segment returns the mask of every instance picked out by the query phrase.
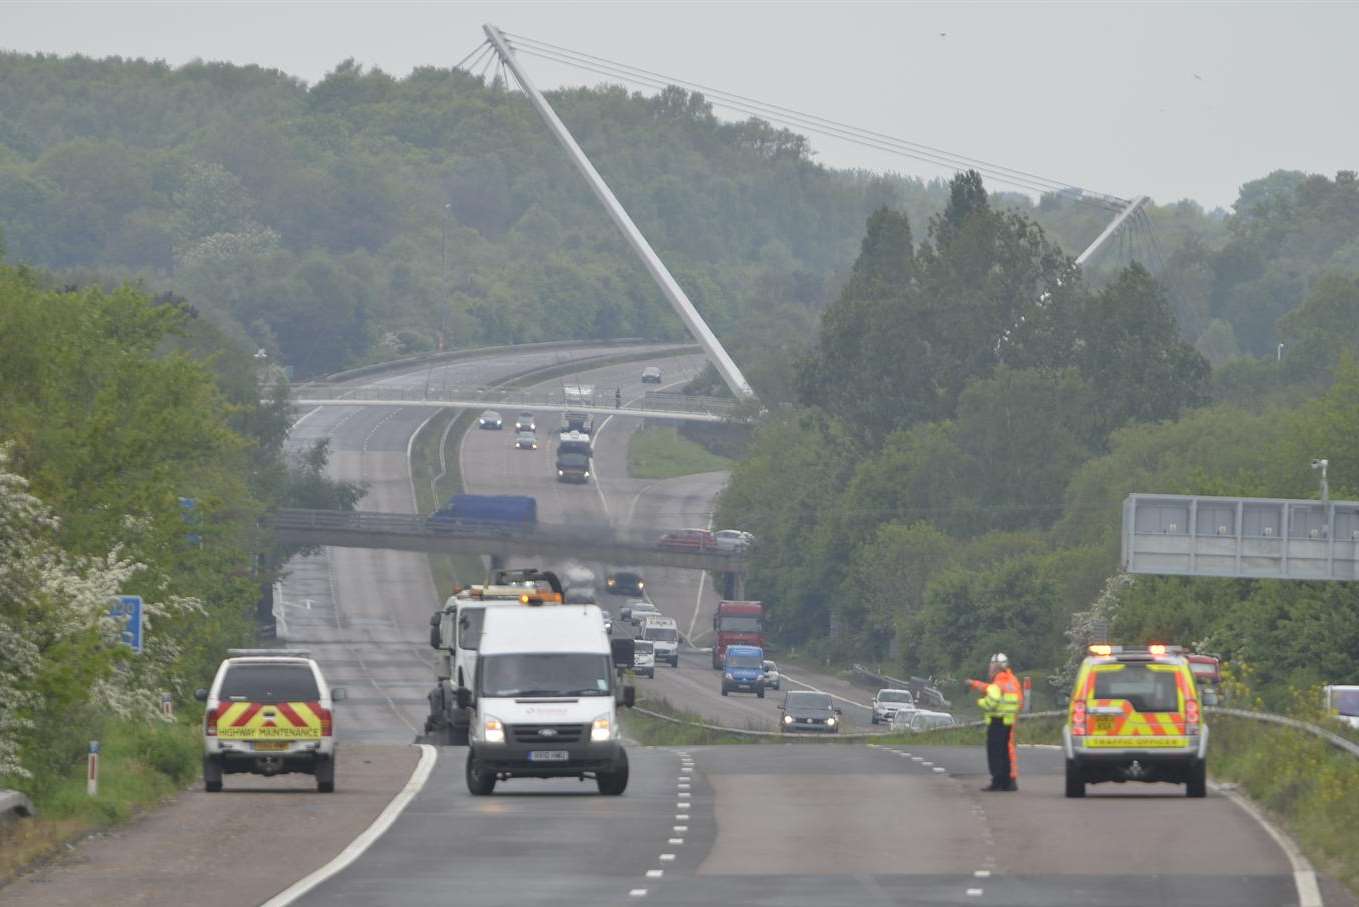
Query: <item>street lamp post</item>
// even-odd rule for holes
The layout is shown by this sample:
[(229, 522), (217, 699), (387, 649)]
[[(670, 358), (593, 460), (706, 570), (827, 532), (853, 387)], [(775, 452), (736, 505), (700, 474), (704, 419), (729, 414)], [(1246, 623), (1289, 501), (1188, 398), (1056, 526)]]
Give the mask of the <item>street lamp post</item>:
[(446, 274), (446, 269), (447, 231), (449, 219), (451, 215), (451, 203), (444, 204), (444, 217), (441, 226), (441, 270)]

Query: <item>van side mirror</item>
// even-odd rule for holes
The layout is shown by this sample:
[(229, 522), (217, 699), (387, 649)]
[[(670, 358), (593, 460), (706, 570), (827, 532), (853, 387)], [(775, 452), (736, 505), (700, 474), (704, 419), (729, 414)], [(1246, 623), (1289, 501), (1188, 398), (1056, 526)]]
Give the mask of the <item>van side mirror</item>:
[(343, 687), (332, 687), (330, 691), (332, 701), (336, 702), (347, 701), (347, 689)]
[(780, 711), (785, 709), (785, 705), (783, 704), (778, 704), (777, 707)]
[(1219, 703), (1218, 693), (1212, 689), (1206, 689), (1202, 691), (1203, 704), (1210, 707), (1217, 706)]
[(621, 621), (630, 623), (632, 618), (632, 609), (628, 608), (622, 608), (619, 613), (619, 618)]
[(459, 687), (456, 692), (456, 701), (459, 709), (467, 709), (471, 707), (472, 703), (470, 690), (464, 687)]
[(614, 666), (618, 668), (630, 668), (634, 667), (635, 651), (634, 639), (630, 638), (612, 638), (610, 641), (612, 658)]
[(440, 628), (442, 612), (437, 610), (431, 617), (430, 622), (430, 627), (429, 640), (431, 648), (438, 649), (442, 640), (441, 639)]
[(195, 689), (194, 696), (195, 700), (202, 702), (206, 702), (209, 690), (203, 688)]
[(632, 707), (635, 705), (636, 693), (635, 687), (631, 685), (624, 685), (622, 688), (622, 705), (626, 707)]
[(838, 707), (834, 707), (833, 710), (834, 714), (839, 715), (843, 714), (842, 708)]

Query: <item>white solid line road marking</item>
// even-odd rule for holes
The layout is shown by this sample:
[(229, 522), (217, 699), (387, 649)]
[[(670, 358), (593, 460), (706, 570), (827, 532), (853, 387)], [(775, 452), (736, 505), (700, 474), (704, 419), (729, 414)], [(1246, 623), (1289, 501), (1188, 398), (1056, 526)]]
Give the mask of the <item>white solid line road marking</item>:
[(1278, 829), (1261, 814), (1250, 801), (1233, 790), (1214, 783), (1213, 788), (1224, 795), (1259, 823), (1284, 852), (1292, 865), (1299, 907), (1324, 907), (1314, 869), (1290, 837)]
[(408, 782), (392, 799), (376, 819), (332, 860), (264, 903), (261, 907), (285, 907), (349, 866), (388, 830), (426, 783), (437, 761), (437, 748), (420, 743), (420, 759)]

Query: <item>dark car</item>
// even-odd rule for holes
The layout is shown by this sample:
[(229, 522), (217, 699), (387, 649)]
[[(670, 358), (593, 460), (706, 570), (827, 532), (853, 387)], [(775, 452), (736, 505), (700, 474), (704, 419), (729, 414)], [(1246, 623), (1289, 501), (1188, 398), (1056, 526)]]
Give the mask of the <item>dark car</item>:
[(534, 414), (530, 412), (520, 412), (516, 418), (515, 427), (516, 431), (525, 431), (532, 432), (536, 430), (536, 422)]
[(641, 378), (642, 383), (662, 384), (662, 373), (660, 368), (655, 366), (648, 366), (643, 370)]
[(784, 703), (778, 707), (784, 712), (780, 725), (783, 733), (802, 732), (825, 733), (838, 733), (842, 711), (834, 706), (830, 694), (821, 692), (807, 691), (794, 691), (786, 694)]
[(624, 571), (619, 571), (608, 575), (606, 579), (606, 589), (611, 594), (639, 597), (644, 594), (645, 584), (643, 577), (639, 573)]

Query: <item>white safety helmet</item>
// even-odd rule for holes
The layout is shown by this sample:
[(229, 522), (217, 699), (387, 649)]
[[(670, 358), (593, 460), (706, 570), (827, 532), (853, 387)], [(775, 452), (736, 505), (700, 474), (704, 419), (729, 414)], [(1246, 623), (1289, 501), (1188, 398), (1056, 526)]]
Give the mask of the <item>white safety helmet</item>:
[(1009, 667), (1009, 660), (1006, 654), (1002, 652), (998, 652), (991, 656), (990, 663), (994, 665), (999, 665), (1003, 667)]

